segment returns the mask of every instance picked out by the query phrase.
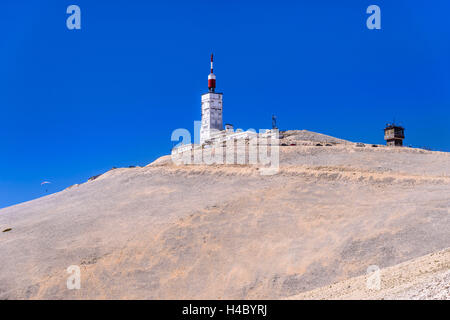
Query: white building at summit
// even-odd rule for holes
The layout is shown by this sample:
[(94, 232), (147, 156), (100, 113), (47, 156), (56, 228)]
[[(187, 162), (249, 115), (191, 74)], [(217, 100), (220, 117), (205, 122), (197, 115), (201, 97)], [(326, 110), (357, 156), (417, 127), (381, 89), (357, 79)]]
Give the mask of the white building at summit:
[(213, 72), (213, 56), (211, 53), (211, 66), (210, 73), (208, 76), (208, 92), (201, 95), (201, 123), (199, 144), (184, 144), (182, 143), (172, 149), (172, 153), (178, 154), (181, 153), (196, 149), (208, 148), (212, 146), (217, 146), (224, 142), (246, 139), (257, 137), (269, 137), (273, 135), (273, 130), (266, 130), (262, 133), (258, 134), (253, 130), (243, 131), (239, 129), (235, 131), (232, 125), (226, 124), (224, 130), (223, 117), (223, 94), (221, 93), (215, 92), (216, 84), (216, 77)]
[(202, 95), (201, 100), (201, 109), (202, 113), (201, 117), (200, 140), (200, 144), (203, 144), (214, 136), (214, 134), (223, 130), (223, 93), (215, 93), (216, 78), (213, 72), (213, 56), (211, 53), (211, 71), (208, 77), (208, 86), (209, 92)]

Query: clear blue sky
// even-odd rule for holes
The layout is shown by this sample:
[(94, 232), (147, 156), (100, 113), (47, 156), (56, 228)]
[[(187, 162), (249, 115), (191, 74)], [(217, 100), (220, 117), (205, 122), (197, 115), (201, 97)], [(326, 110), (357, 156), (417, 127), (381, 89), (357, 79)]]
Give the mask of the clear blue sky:
[[(307, 129), (354, 141), (383, 143), (383, 126), (394, 118), (406, 127), (406, 144), (450, 151), (450, 22), (450, 1), (353, 0), (281, 1), (145, 1), (61, 0), (47, 1), (2, 0), (0, 4), (0, 153), (0, 208), (42, 196), (44, 192), (39, 183), (50, 180), (49, 192), (56, 192), (116, 166), (144, 165), (171, 151), (171, 132), (178, 127), (193, 130), (193, 120), (200, 120), (200, 94), (206, 91), (210, 52), (214, 52), (218, 91), (224, 92), (224, 121), (243, 129), (271, 127), (271, 113), (277, 114), (280, 129)], [(67, 30), (66, 25), (66, 7), (75, 3), (81, 7), (81, 30)], [(381, 30), (367, 30), (365, 9), (373, 3), (381, 7)]]

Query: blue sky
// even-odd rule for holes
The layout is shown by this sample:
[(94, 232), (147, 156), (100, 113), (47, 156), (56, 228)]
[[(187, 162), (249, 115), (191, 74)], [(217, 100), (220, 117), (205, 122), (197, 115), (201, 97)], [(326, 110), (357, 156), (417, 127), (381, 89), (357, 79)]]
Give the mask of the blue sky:
[[(224, 92), (224, 121), (243, 129), (271, 127), (271, 114), (277, 114), (280, 129), (307, 129), (354, 141), (383, 144), (383, 126), (394, 118), (406, 127), (406, 144), (450, 152), (450, 48), (449, 1), (348, 1), (232, 1), (106, 1), (64, 0), (44, 1), (2, 0), (0, 6), (0, 153), (0, 208), (36, 198), (45, 194), (40, 182), (51, 181), (48, 192), (56, 192), (116, 166), (144, 165), (171, 151), (171, 132), (177, 128), (193, 129), (193, 120), (200, 120), (200, 95), (206, 91), (210, 52), (214, 52), (218, 91)], [(68, 30), (66, 9), (71, 3), (81, 7), (81, 30)], [(366, 9), (371, 3), (381, 7), (381, 30), (368, 30)]]

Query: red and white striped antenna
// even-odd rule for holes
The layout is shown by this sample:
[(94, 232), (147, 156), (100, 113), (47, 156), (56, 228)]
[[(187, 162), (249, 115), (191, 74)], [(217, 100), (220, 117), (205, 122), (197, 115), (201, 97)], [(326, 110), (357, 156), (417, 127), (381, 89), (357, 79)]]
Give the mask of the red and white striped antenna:
[(211, 71), (208, 77), (208, 87), (210, 92), (214, 92), (215, 91), (216, 83), (216, 78), (213, 72), (213, 54), (211, 54)]
[(213, 74), (213, 54), (211, 54), (211, 74)]

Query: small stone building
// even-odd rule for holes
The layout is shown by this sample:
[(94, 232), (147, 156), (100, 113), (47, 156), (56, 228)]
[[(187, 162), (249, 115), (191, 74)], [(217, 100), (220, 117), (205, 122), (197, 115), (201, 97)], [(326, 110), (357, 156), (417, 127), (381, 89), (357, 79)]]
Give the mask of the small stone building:
[(400, 126), (393, 124), (387, 124), (384, 130), (384, 139), (386, 140), (387, 146), (403, 146), (403, 139), (405, 138), (404, 131), (405, 129), (401, 126)]

